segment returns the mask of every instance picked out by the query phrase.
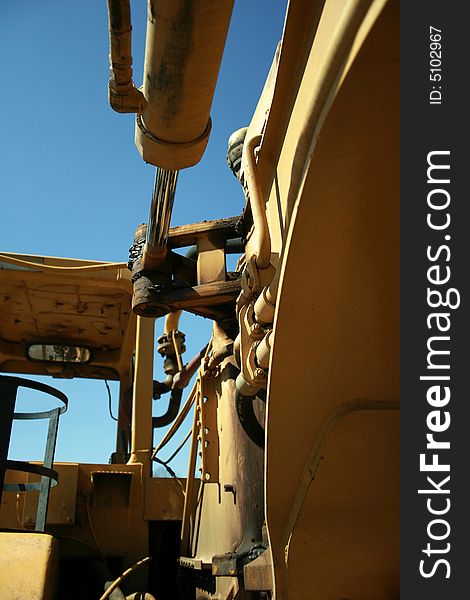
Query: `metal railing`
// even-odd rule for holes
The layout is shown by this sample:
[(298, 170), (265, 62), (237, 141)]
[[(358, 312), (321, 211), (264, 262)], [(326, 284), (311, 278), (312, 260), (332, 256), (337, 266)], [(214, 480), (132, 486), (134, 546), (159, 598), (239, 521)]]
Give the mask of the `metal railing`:
[[(52, 468), (54, 458), (58, 427), (59, 416), (67, 410), (68, 399), (62, 392), (48, 385), (34, 381), (10, 376), (0, 376), (0, 495), (4, 492), (24, 492), (39, 490), (35, 530), (44, 531), (46, 523), (50, 487), (58, 482), (58, 473)], [(22, 461), (8, 459), (8, 453), (12, 428), (14, 420), (36, 420), (39, 419), (48, 419), (49, 423), (43, 465), (37, 465)], [(15, 412), (18, 389), (19, 387), (31, 389), (50, 395), (61, 401), (62, 405), (49, 410), (31, 413)], [(5, 483), (5, 474), (7, 470), (11, 470), (40, 475), (42, 479), (38, 482), (16, 483)]]

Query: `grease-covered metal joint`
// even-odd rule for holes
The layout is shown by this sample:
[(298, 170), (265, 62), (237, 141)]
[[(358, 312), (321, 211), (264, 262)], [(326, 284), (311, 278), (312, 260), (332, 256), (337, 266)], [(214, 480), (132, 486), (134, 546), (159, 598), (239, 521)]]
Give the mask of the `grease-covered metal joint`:
[(167, 357), (174, 356), (177, 350), (180, 355), (186, 351), (185, 342), (185, 334), (182, 332), (177, 330), (172, 332), (170, 336), (165, 334), (159, 337), (157, 341), (158, 345), (157, 350), (160, 355)]

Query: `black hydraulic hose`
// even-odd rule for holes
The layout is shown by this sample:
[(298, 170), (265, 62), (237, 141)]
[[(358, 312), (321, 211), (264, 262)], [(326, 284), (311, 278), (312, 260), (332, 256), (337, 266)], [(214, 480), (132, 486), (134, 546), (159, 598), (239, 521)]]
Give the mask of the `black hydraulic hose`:
[[(225, 250), (226, 254), (242, 254), (244, 251), (244, 244), (242, 238), (234, 238), (226, 241), (225, 246)], [(188, 258), (196, 261), (198, 257), (199, 253), (198, 249), (196, 245), (189, 247), (185, 255), (187, 259)]]
[[(241, 425), (243, 429), (252, 442), (256, 444), (260, 448), (264, 450), (265, 446), (265, 431), (259, 422), (254, 411), (253, 401), (256, 396), (250, 397), (237, 393), (236, 398), (236, 410)], [(266, 401), (265, 390), (261, 390), (256, 394), (261, 400)]]
[(108, 411), (111, 418), (112, 419), (117, 422), (119, 418), (114, 417), (113, 413), (112, 412), (112, 400), (111, 391), (107, 380), (106, 379), (104, 380), (107, 391), (108, 397)]
[(163, 382), (155, 380), (153, 382), (153, 400), (159, 400), (162, 395), (168, 393), (172, 389), (173, 381), (173, 375), (169, 373)]
[(152, 424), (153, 428), (163, 427), (171, 423), (175, 419), (178, 414), (181, 403), (183, 389), (176, 388), (171, 390), (170, 399), (167, 411), (163, 415), (152, 418)]
[[(168, 375), (165, 382), (154, 381), (154, 399), (159, 398), (161, 394), (171, 390), (169, 403), (167, 411), (163, 415), (152, 418), (152, 422), (153, 428), (158, 428), (163, 427), (171, 423), (178, 415), (181, 403), (183, 390), (188, 384), (191, 378), (199, 366), (200, 362), (206, 351), (207, 345), (181, 370), (174, 375)], [(167, 354), (167, 360), (170, 358)]]

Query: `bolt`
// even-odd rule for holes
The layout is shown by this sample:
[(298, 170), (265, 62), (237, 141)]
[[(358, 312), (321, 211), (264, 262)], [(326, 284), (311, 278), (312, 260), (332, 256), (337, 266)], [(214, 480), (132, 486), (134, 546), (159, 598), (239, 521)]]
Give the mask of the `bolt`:
[(256, 368), (255, 371), (255, 377), (261, 378), (262, 377), (265, 375), (264, 370), (260, 368)]
[(211, 477), (211, 474), (207, 472), (204, 475), (204, 479), (207, 481), (209, 481)]
[(24, 522), (29, 524), (32, 523), (32, 519), (30, 515), (27, 515), (24, 520)]
[(261, 326), (257, 323), (253, 323), (251, 327), (251, 333), (254, 334), (260, 334), (262, 330)]

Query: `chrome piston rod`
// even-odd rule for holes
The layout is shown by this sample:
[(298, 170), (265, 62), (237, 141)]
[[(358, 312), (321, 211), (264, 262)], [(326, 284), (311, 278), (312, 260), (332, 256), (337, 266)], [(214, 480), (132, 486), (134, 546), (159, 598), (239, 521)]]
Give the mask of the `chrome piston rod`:
[(178, 175), (178, 171), (172, 170), (168, 170), (156, 167), (155, 178), (147, 229), (146, 242), (144, 252), (144, 263), (148, 269), (157, 266), (166, 257), (168, 236)]

